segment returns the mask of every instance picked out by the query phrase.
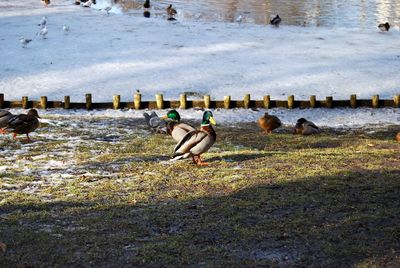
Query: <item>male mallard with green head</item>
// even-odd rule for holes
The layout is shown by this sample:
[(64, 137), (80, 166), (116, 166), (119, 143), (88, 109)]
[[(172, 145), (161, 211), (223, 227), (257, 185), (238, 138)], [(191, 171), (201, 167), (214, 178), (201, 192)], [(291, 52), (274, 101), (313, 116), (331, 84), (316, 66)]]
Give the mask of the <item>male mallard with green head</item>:
[(172, 160), (176, 160), (183, 159), (191, 157), (194, 163), (200, 166), (207, 165), (204, 161), (203, 163), (200, 155), (208, 151), (209, 148), (215, 143), (216, 139), (216, 134), (211, 125), (216, 125), (216, 122), (211, 111), (205, 111), (203, 114), (203, 118), (200, 129), (192, 131), (186, 134), (179, 142), (174, 149), (174, 154)]
[(263, 129), (266, 133), (266, 134), (270, 134), (273, 130), (281, 126), (282, 124), (280, 120), (277, 116), (270, 115), (266, 112), (262, 118), (261, 116), (258, 120), (258, 123), (259, 127)]
[(32, 132), (38, 128), (40, 124), (38, 118), (40, 118), (36, 109), (30, 109), (28, 113), (29, 114), (21, 114), (13, 116), (8, 122), (6, 126), (6, 127), (2, 129), (11, 132), (13, 132), (13, 138), (16, 139), (17, 134), (26, 134), (27, 138), (27, 141), (30, 142), (29, 133)]
[(179, 113), (175, 110), (169, 110), (167, 114), (160, 119), (168, 120), (167, 123), (166, 127), (167, 129), (167, 133), (172, 136), (175, 141), (179, 142), (188, 132), (196, 130), (193, 127), (185, 123), (181, 123), (180, 121), (181, 119)]
[(299, 118), (301, 119), (298, 119), (294, 129), (293, 134), (309, 135), (316, 134), (320, 133), (320, 130), (313, 122), (309, 121), (304, 118)]

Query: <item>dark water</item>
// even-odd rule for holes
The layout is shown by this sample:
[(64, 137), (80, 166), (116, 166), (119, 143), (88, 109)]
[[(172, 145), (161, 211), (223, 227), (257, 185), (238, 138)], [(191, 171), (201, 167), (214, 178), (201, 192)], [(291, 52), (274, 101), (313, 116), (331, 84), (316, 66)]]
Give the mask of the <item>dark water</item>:
[[(171, 3), (178, 11), (178, 19), (183, 19), (206, 21), (218, 21), (233, 22), (240, 15), (242, 15), (246, 23), (264, 24), (268, 24), (270, 19), (278, 13), (283, 19), (282, 24), (289, 25), (323, 26), (326, 27), (342, 27), (363, 28), (376, 27), (377, 24), (388, 21), (392, 26), (400, 27), (400, 0), (294, 0), (290, 1), (276, 0), (172, 0), (166, 1), (158, 0), (154, 0), (150, 2), (152, 6), (151, 12), (152, 16), (165, 16), (165, 8)], [(116, 0), (124, 6), (127, 12), (136, 13), (141, 13), (144, 0)]]

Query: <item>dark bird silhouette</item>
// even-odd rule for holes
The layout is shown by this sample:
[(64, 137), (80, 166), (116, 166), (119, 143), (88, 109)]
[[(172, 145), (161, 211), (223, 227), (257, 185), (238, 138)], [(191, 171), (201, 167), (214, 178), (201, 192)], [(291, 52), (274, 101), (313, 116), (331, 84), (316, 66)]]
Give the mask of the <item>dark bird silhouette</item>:
[(170, 4), (167, 8), (166, 10), (169, 18), (167, 19), (173, 18), (177, 13), (177, 12), (172, 6), (172, 4)]
[(382, 31), (389, 31), (390, 27), (390, 25), (387, 21), (386, 23), (382, 23), (378, 25), (378, 28)]
[(16, 139), (17, 134), (26, 134), (27, 138), (27, 141), (30, 142), (29, 133), (33, 132), (34, 131), (38, 128), (40, 124), (38, 118), (40, 118), (36, 109), (30, 109), (28, 113), (29, 114), (21, 114), (13, 116), (7, 123), (6, 127), (3, 128), (3, 130), (14, 133), (13, 134), (13, 138)]
[(281, 19), (279, 16), (280, 15), (276, 15), (271, 21), (270, 19), (270, 24), (274, 26), (278, 27), (282, 20)]
[(41, 0), (42, 3), (46, 6), (50, 4), (50, 0)]
[(149, 9), (150, 7), (150, 0), (146, 0), (144, 4), (143, 3), (143, 7), (146, 9)]
[(14, 115), (7, 111), (1, 110), (0, 111), (0, 134), (6, 134), (6, 131), (2, 129), (5, 128), (7, 126), (8, 122)]

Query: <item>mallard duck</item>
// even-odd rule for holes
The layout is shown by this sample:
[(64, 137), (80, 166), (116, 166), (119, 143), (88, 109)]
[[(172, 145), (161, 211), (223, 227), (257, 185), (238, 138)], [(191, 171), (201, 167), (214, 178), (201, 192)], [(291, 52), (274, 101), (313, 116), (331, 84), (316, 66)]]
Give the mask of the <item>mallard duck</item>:
[(5, 128), (7, 126), (8, 122), (14, 115), (7, 111), (0, 111), (0, 134), (6, 134), (6, 131), (2, 129)]
[(167, 122), (166, 129), (167, 127), (167, 133), (172, 136), (175, 141), (179, 142), (188, 132), (196, 130), (193, 127), (185, 123), (180, 122), (180, 117), (179, 113), (175, 110), (169, 110), (167, 114), (161, 118), (165, 120), (169, 119)]
[(320, 129), (313, 123), (314, 122), (308, 121), (304, 118), (299, 118), (301, 119), (298, 119), (293, 132), (294, 134), (309, 135), (320, 133)]
[(16, 139), (17, 134), (26, 134), (27, 138), (27, 139), (30, 143), (29, 133), (32, 132), (38, 128), (40, 124), (38, 118), (40, 118), (36, 109), (30, 109), (28, 113), (29, 114), (24, 114), (14, 115), (7, 123), (6, 127), (2, 129), (11, 132), (13, 132), (13, 138)]
[(395, 138), (399, 143), (400, 141), (400, 132), (398, 132)]
[(172, 6), (172, 4), (170, 4), (167, 8), (166, 10), (169, 18), (170, 18), (174, 17), (177, 13), (177, 12)]
[(281, 19), (279, 16), (280, 15), (276, 15), (271, 21), (270, 19), (270, 24), (274, 26), (278, 27), (282, 20)]
[(270, 115), (266, 112), (262, 118), (261, 116), (258, 120), (258, 123), (259, 127), (263, 129), (267, 134), (271, 133), (273, 130), (281, 126), (282, 124), (279, 118), (275, 116), (271, 115)]
[(378, 28), (382, 31), (389, 31), (390, 27), (390, 25), (387, 21), (386, 23), (382, 23), (378, 25)]
[(212, 124), (216, 126), (216, 122), (211, 111), (206, 111), (203, 113), (203, 117), (200, 129), (191, 131), (186, 134), (179, 142), (174, 149), (174, 154), (172, 160), (177, 160), (192, 157), (193, 162), (198, 165), (202, 166), (208, 164), (203, 162), (200, 155), (208, 151), (209, 148), (215, 143), (216, 139), (216, 134), (213, 128), (212, 129)]

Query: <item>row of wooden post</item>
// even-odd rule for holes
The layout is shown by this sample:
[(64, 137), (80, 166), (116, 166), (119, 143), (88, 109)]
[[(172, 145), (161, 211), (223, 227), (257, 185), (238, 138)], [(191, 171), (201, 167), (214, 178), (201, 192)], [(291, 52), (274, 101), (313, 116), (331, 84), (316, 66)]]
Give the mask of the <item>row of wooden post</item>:
[[(134, 100), (131, 108), (138, 110), (142, 108), (142, 98), (140, 93), (134, 95)], [(165, 109), (163, 94), (156, 94), (155, 97), (156, 101), (155, 108), (160, 109)], [(267, 95), (263, 97), (262, 104), (258, 105), (258, 107), (267, 109), (272, 108), (270, 96)], [(189, 108), (188, 102), (186, 94), (180, 94), (179, 107), (181, 109), (185, 109)], [(252, 101), (249, 94), (245, 94), (243, 101), (243, 108), (247, 109), (252, 107)], [(112, 106), (115, 109), (122, 109), (120, 95), (114, 95)], [(87, 93), (86, 95), (85, 109), (90, 110), (93, 108), (92, 95)], [(43, 109), (49, 108), (47, 96), (42, 96), (38, 105), (35, 105)], [(223, 108), (228, 109), (233, 108), (232, 103), (231, 96), (225, 96), (223, 102)], [(380, 102), (379, 95), (373, 95), (371, 101), (371, 107), (376, 108), (380, 108)], [(333, 96), (327, 96), (324, 102), (324, 107), (329, 108), (335, 107), (334, 106)], [(203, 98), (203, 107), (207, 109), (211, 108), (211, 99), (210, 95), (205, 95)], [(287, 108), (292, 109), (296, 107), (295, 103), (295, 99), (293, 95), (289, 95), (287, 101)], [(71, 109), (71, 104), (70, 97), (65, 95), (64, 101), (60, 106), (65, 109)], [(313, 108), (317, 107), (317, 100), (315, 95), (311, 95), (309, 100), (308, 107)], [(356, 95), (350, 95), (350, 108), (356, 108), (358, 100)], [(21, 107), (25, 109), (29, 108), (28, 96), (23, 96), (21, 103)], [(400, 95), (395, 95), (393, 98), (393, 107), (400, 107)], [(0, 94), (0, 108), (4, 108), (4, 94)], [(286, 102), (286, 101), (275, 101), (278, 102)]]

